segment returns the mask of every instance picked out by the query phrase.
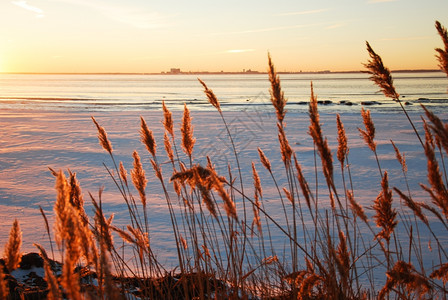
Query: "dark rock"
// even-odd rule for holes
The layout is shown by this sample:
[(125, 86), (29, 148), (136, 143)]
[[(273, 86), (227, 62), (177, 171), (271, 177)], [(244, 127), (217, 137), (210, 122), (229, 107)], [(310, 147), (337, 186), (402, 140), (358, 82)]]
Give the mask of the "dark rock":
[(376, 101), (362, 101), (361, 104), (364, 105), (368, 106), (373, 105), (380, 105), (380, 103)]
[(20, 268), (24, 270), (28, 270), (32, 268), (33, 267), (42, 268), (43, 266), (43, 260), (38, 253), (29, 253), (24, 255), (23, 254), (20, 264)]
[(319, 103), (318, 104), (324, 105), (328, 105), (334, 103), (330, 100), (321, 100), (317, 102)]

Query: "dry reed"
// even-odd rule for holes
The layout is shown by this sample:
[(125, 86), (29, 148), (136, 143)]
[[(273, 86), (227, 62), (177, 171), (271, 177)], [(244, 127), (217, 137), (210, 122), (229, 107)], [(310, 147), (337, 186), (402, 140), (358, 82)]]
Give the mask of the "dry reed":
[(375, 211), (374, 219), (376, 224), (381, 230), (376, 236), (384, 239), (388, 242), (398, 222), (396, 219), (397, 212), (392, 206), (392, 192), (389, 188), (388, 181), (388, 174), (386, 171), (381, 182), (382, 190), (379, 194), (374, 202), (373, 208)]
[(337, 114), (337, 120), (338, 140), (338, 144), (337, 157), (341, 165), (342, 168), (344, 165), (345, 158), (348, 152), (347, 138), (346, 135), (344, 126), (340, 118), (340, 114)]
[(400, 95), (397, 93), (393, 84), (393, 80), (389, 68), (385, 67), (381, 58), (372, 48), (368, 42), (366, 42), (367, 50), (371, 59), (368, 63), (364, 64), (368, 71), (367, 72), (371, 75), (370, 79), (376, 83), (381, 89), (385, 96), (393, 99), (398, 100)]
[(170, 161), (173, 161), (174, 159), (174, 155), (171, 143), (168, 135), (166, 131), (164, 134), (164, 144), (165, 150)]
[(254, 216), (252, 224), (257, 226), (257, 228), (260, 234), (262, 234), (261, 220), (260, 217), (260, 199), (263, 195), (261, 183), (260, 178), (256, 169), (255, 166), (254, 162), (252, 162), (252, 170), (254, 186), (255, 189), (254, 194), (255, 203), (253, 205), (253, 210)]
[(186, 105), (185, 103), (184, 106), (184, 111), (182, 119), (181, 128), (182, 137), (182, 141), (181, 145), (184, 151), (187, 155), (191, 157), (193, 152), (193, 148), (195, 143), (195, 139), (193, 135), (193, 127), (191, 123), (190, 111), (189, 110)]
[(198, 80), (202, 85), (204, 88), (204, 92), (206, 95), (210, 104), (211, 104), (221, 113), (220, 103), (219, 102), (213, 91), (207, 87), (207, 85), (202, 80), (198, 78)]
[(440, 119), (440, 118), (430, 111), (424, 106), (422, 106), (425, 112), (426, 116), (432, 124), (433, 125), (429, 125), (429, 126), (440, 142), (444, 149), (447, 154), (448, 154), (448, 124), (444, 124)]
[(441, 279), (445, 285), (448, 281), (448, 263), (444, 263), (446, 264), (442, 264), (439, 268), (435, 270), (430, 274), (430, 278)]
[(99, 125), (93, 116), (92, 115), (92, 119), (98, 130), (98, 136), (100, 145), (102, 146), (104, 150), (106, 150), (111, 155), (113, 150), (112, 145), (107, 136), (107, 134), (104, 128)]
[(282, 153), (282, 159), (285, 165), (289, 166), (291, 162), (291, 157), (293, 152), (291, 147), (285, 134), (283, 126), (279, 123), (277, 124), (278, 130), (278, 137), (280, 145), (281, 155)]
[[(385, 299), (386, 295), (396, 286), (401, 286), (405, 288), (408, 293), (416, 292), (416, 296), (422, 298), (424, 294), (428, 293), (431, 289), (431, 285), (426, 278), (419, 274), (417, 272), (412, 264), (401, 261), (397, 261), (394, 266), (391, 270), (387, 271), (387, 280), (385, 285), (380, 292), (378, 296), (379, 299)], [(409, 295), (407, 298), (411, 299), (414, 298)]]
[(153, 133), (148, 127), (146, 122), (143, 117), (140, 117), (141, 121), (141, 126), (140, 130), (141, 140), (142, 142), (145, 146), (149, 153), (154, 157), (155, 157), (156, 153), (156, 142), (154, 138)]
[(174, 137), (174, 131), (172, 118), (172, 114), (166, 106), (164, 101), (162, 101), (163, 113), (164, 118), (163, 123), (164, 126), (166, 131), (173, 137)]
[(142, 165), (140, 157), (137, 151), (134, 151), (133, 154), (134, 161), (133, 166), (134, 167), (132, 171), (131, 172), (131, 177), (135, 187), (137, 190), (140, 196), (141, 201), (143, 206), (146, 207), (147, 202), (145, 189), (146, 189), (147, 180), (145, 174), (145, 172)]
[(310, 124), (308, 133), (312, 137), (321, 158), (323, 170), (326, 180), (329, 182), (333, 180), (333, 157), (326, 138), (324, 139), (321, 127), (317, 104), (317, 98), (314, 94), (313, 84), (311, 82), (311, 94), (309, 106), (309, 112)]
[(276, 72), (269, 53), (268, 54), (268, 63), (269, 67), (268, 72), (271, 85), (270, 91), (271, 97), (271, 101), (276, 111), (278, 121), (282, 125), (286, 113), (285, 106), (287, 101), (284, 96), (284, 92), (282, 91), (279, 77)]
[(270, 160), (267, 158), (263, 151), (259, 148), (258, 149), (257, 147), (260, 158), (260, 160), (264, 167), (270, 172), (272, 172)]
[(365, 142), (372, 151), (375, 152), (376, 150), (376, 142), (374, 141), (375, 135), (375, 127), (373, 122), (371, 118), (371, 115), (369, 110), (365, 110), (362, 107), (361, 112), (366, 131), (359, 128), (358, 129)]
[(22, 232), (19, 223), (17, 219), (15, 219), (12, 226), (10, 230), (9, 239), (5, 246), (4, 254), (5, 260), (5, 266), (10, 272), (18, 268), (21, 260), (22, 255), (20, 251), (22, 243)]
[(403, 173), (407, 173), (407, 166), (405, 156), (405, 154), (400, 152), (398, 148), (392, 140), (391, 139), (391, 143), (394, 149), (396, 156), (397, 161), (399, 162), (402, 168)]
[(122, 179), (126, 186), (127, 184), (128, 186), (127, 176), (127, 172), (122, 162), (120, 162), (119, 167), (120, 178)]
[(429, 223), (427, 218), (424, 214), (422, 210), (420, 205), (414, 201), (411, 197), (409, 197), (402, 192), (402, 191), (397, 188), (394, 188), (395, 192), (403, 199), (406, 206), (411, 209), (416, 216), (426, 225), (429, 226)]
[(443, 26), (441, 24), (439, 21), (435, 21), (435, 26), (444, 44), (444, 49), (438, 48), (435, 49), (437, 53), (436, 57), (438, 58), (440, 68), (448, 75), (448, 33), (447, 29)]

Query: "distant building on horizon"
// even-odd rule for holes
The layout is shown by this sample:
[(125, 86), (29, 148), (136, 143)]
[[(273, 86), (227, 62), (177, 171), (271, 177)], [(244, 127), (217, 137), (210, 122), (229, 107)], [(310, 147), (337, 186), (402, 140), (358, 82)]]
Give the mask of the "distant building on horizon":
[(180, 68), (171, 68), (169, 73), (172, 74), (180, 74), (181, 72)]

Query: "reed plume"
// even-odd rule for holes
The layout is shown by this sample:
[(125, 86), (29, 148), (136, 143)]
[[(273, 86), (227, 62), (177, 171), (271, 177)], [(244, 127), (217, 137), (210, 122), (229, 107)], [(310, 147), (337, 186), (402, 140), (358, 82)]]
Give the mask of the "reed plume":
[(92, 119), (97, 128), (98, 132), (98, 136), (99, 142), (103, 149), (106, 150), (111, 155), (113, 150), (112, 145), (107, 136), (107, 134), (104, 128), (99, 125), (93, 116), (92, 115)]
[(120, 160), (119, 167), (120, 177), (123, 181), (126, 184), (124, 185), (128, 185), (127, 176), (127, 172), (122, 162)]
[(427, 175), (428, 181), (432, 188), (430, 189), (424, 185), (420, 185), (430, 194), (434, 204), (435, 204), (443, 211), (444, 215), (448, 218), (448, 192), (444, 184), (442, 176), (439, 169), (439, 165), (435, 156), (433, 147), (432, 142), (426, 134), (427, 138), (425, 144), (425, 154), (427, 158)]
[(343, 287), (346, 291), (348, 288), (349, 278), (351, 266), (350, 265), (350, 253), (347, 246), (347, 239), (343, 231), (339, 231), (339, 243), (335, 252), (335, 256), (336, 266), (341, 277)]
[(337, 157), (342, 167), (344, 166), (344, 164), (345, 158), (348, 152), (347, 138), (346, 135), (344, 126), (340, 118), (340, 114), (337, 114), (337, 119), (338, 139), (338, 144)]
[(206, 168), (199, 165), (196, 165), (191, 168), (180, 172), (176, 172), (170, 179), (170, 181), (183, 183), (187, 182), (192, 188), (197, 187), (200, 191), (206, 205), (211, 214), (215, 217), (217, 216), (214, 201), (210, 197), (209, 190), (214, 189), (222, 199), (224, 203), (224, 207), (227, 215), (236, 219), (237, 217), (236, 208), (234, 203), (225, 189), (222, 182), (227, 182), (225, 178), (218, 176), (214, 169)]
[(375, 211), (374, 219), (377, 226), (382, 229), (376, 236), (389, 241), (390, 237), (394, 230), (398, 222), (396, 219), (397, 212), (392, 206), (392, 193), (388, 185), (388, 174), (386, 170), (381, 183), (382, 190), (379, 194), (374, 202), (373, 208)]
[(364, 212), (364, 208), (357, 202), (356, 201), (354, 196), (353, 198), (353, 194), (351, 191), (347, 191), (347, 197), (350, 203), (350, 207), (354, 214), (359, 218), (365, 222), (363, 223), (367, 223), (368, 221), (366, 213)]
[(128, 233), (126, 231), (115, 226), (110, 226), (111, 230), (115, 231), (123, 240), (124, 241), (130, 244), (136, 244), (136, 242), (134, 238)]
[(399, 150), (398, 148), (392, 140), (390, 140), (395, 152), (397, 161), (399, 162), (402, 167), (402, 169), (403, 173), (407, 173), (407, 166), (405, 157), (404, 153), (402, 154)]
[(95, 233), (97, 237), (97, 240), (105, 244), (110, 252), (113, 248), (113, 240), (111, 224), (113, 219), (113, 213), (108, 219), (104, 216), (103, 211), (100, 205), (99, 205), (92, 196), (92, 202), (94, 206), (95, 210), (95, 214), (94, 218), (95, 224)]
[(145, 172), (142, 165), (139, 154), (136, 150), (134, 150), (133, 155), (134, 161), (133, 165), (134, 167), (132, 171), (131, 172), (131, 177), (135, 187), (139, 193), (143, 206), (146, 207), (146, 201), (147, 203), (145, 188), (146, 188), (147, 180), (145, 176)]
[(298, 162), (294, 154), (294, 156), (295, 165), (297, 172), (297, 178), (299, 182), (302, 193), (304, 195), (308, 208), (311, 209), (311, 200), (312, 194), (309, 187), (308, 183), (305, 178), (302, 171), (302, 168)]
[(170, 140), (168, 135), (165, 131), (164, 136), (164, 144), (165, 150), (170, 161), (173, 161), (174, 159), (174, 155)]
[(400, 260), (396, 262), (393, 268), (386, 273), (387, 277), (387, 280), (385, 285), (380, 292), (377, 299), (385, 299), (386, 294), (390, 291), (397, 286), (401, 286), (405, 288), (408, 293), (416, 292), (420, 299), (421, 298), (431, 290), (431, 286), (427, 279), (421, 275), (417, 273), (413, 265)]
[(181, 127), (182, 139), (181, 145), (184, 151), (190, 158), (193, 152), (193, 148), (195, 143), (195, 139), (193, 135), (193, 127), (191, 123), (190, 111), (188, 109), (186, 104), (184, 104), (184, 111), (182, 119)]
[(270, 172), (272, 172), (271, 168), (271, 164), (269, 159), (266, 156), (263, 151), (259, 148), (258, 149), (257, 147), (260, 158), (260, 160), (264, 167)]
[(255, 167), (255, 165), (253, 161), (252, 164), (252, 170), (254, 185), (256, 193), (257, 194), (261, 196), (263, 195), (263, 193), (260, 178), (258, 173)]
[(77, 300), (82, 300), (83, 298), (80, 291), (79, 278), (78, 273), (75, 273), (74, 270), (76, 266), (76, 261), (69, 256), (67, 256), (63, 263), (62, 270), (62, 275), (60, 278), (60, 283), (62, 287), (63, 287), (68, 299)]
[(160, 180), (162, 181), (163, 180), (162, 171), (159, 165), (152, 159), (150, 161), (153, 167), (153, 169), (155, 172), (156, 177)]
[(429, 223), (427, 218), (424, 214), (422, 210), (420, 205), (414, 201), (411, 197), (409, 197), (402, 192), (402, 191), (397, 188), (394, 188), (395, 192), (403, 199), (406, 206), (411, 209), (414, 213), (425, 225), (429, 226)]
[(162, 102), (164, 121), (163, 119), (163, 124), (165, 128), (166, 131), (173, 137), (174, 137), (174, 131), (173, 127), (172, 114), (166, 106), (164, 101)]
[(156, 143), (154, 138), (153, 133), (148, 127), (146, 122), (143, 117), (140, 117), (141, 121), (141, 123), (140, 134), (142, 143), (143, 143), (150, 154), (154, 157), (155, 157), (156, 153)]
[(310, 275), (303, 279), (301, 283), (301, 287), (297, 298), (298, 300), (313, 299), (312, 295), (313, 289), (317, 287), (320, 284), (324, 282), (324, 278), (321, 276), (315, 273), (311, 273)]
[(57, 174), (55, 188), (57, 192), (57, 196), (56, 201), (54, 207), (55, 216), (56, 218), (54, 226), (55, 226), (55, 235), (57, 244), (60, 246), (62, 242), (65, 237), (65, 231), (64, 227), (65, 221), (67, 217), (65, 213), (65, 209), (68, 204), (69, 194), (69, 188), (65, 176), (61, 170)]
[(223, 201), (224, 203), (224, 208), (228, 217), (230, 217), (236, 220), (238, 219), (237, 214), (236, 207), (234, 202), (224, 187), (224, 186), (222, 182), (215, 172), (213, 172), (212, 178), (213, 186), (216, 191)]
[(394, 86), (392, 77), (389, 68), (385, 67), (380, 56), (376, 54), (368, 42), (366, 41), (367, 50), (369, 54), (371, 59), (364, 65), (367, 69), (367, 73), (371, 74), (370, 79), (378, 85), (385, 96), (391, 98), (399, 103), (402, 110), (406, 116), (413, 129), (421, 144), (423, 147), (423, 142), (421, 139), (419, 134), (406, 110), (401, 102), (399, 98), (400, 96), (396, 91)]
[(423, 108), (428, 119), (431, 121), (432, 125), (429, 125), (429, 126), (440, 142), (444, 149), (447, 154), (448, 154), (448, 124), (442, 122), (439, 117), (434, 114), (433, 112), (429, 111), (426, 107), (422, 105), (422, 109)]
[(263, 194), (261, 184), (260, 178), (256, 169), (255, 166), (254, 162), (252, 162), (252, 170), (254, 186), (255, 189), (254, 194), (255, 202), (253, 205), (253, 210), (254, 216), (252, 226), (256, 225), (258, 230), (261, 235), (262, 232), (260, 215), (259, 212), (261, 203), (260, 202), (260, 198)]
[(204, 81), (198, 78), (198, 80), (202, 85), (204, 88), (204, 92), (206, 95), (210, 104), (211, 104), (221, 113), (220, 103), (212, 90), (208, 88)]
[(367, 72), (371, 75), (370, 79), (376, 83), (381, 89), (385, 96), (393, 99), (397, 100), (399, 99), (399, 95), (396, 91), (394, 86), (392, 77), (388, 68), (384, 66), (383, 62), (380, 56), (377, 54), (375, 52), (367, 41), (366, 42), (367, 50), (371, 59), (368, 63), (364, 64), (368, 71)]
[(276, 111), (277, 118), (280, 124), (282, 124), (286, 113), (285, 107), (287, 100), (284, 96), (284, 92), (282, 91), (281, 86), (280, 79), (275, 70), (274, 64), (272, 62), (270, 54), (268, 52), (268, 63), (269, 67), (268, 72), (271, 85), (270, 91), (271, 97), (271, 101)]
[(323, 137), (317, 105), (317, 96), (314, 95), (313, 85), (311, 82), (311, 94), (309, 106), (309, 117), (310, 119), (309, 134), (313, 139), (314, 143), (316, 146), (320, 155), (324, 174), (327, 181), (333, 181), (333, 159), (331, 151), (328, 145), (327, 139)]
[(434, 278), (437, 279), (442, 280), (445, 285), (448, 281), (448, 263), (444, 263), (446, 264), (442, 264), (439, 268), (435, 270), (430, 274), (430, 278)]
[(277, 123), (278, 131), (278, 137), (280, 145), (281, 155), (282, 153), (282, 159), (285, 165), (289, 166), (291, 162), (291, 157), (293, 152), (291, 148), (285, 133), (284, 130), (283, 126), (279, 123)]
[(12, 226), (10, 230), (9, 239), (5, 246), (4, 254), (5, 258), (5, 266), (10, 272), (18, 268), (21, 260), (22, 255), (20, 251), (22, 243), (22, 232), (19, 223), (17, 219), (15, 219)]
[(365, 110), (362, 107), (361, 112), (362, 116), (364, 125), (365, 125), (366, 130), (363, 130), (359, 128), (358, 129), (361, 134), (361, 135), (366, 143), (370, 149), (374, 152), (376, 151), (376, 142), (374, 141), (375, 135), (375, 127), (373, 122), (371, 118), (370, 112), (369, 110)]
[(435, 26), (444, 44), (445, 49), (437, 48), (435, 49), (438, 54), (436, 56), (439, 62), (439, 66), (447, 75), (448, 77), (448, 34), (447, 30), (444, 26), (443, 27), (439, 21), (435, 21)]

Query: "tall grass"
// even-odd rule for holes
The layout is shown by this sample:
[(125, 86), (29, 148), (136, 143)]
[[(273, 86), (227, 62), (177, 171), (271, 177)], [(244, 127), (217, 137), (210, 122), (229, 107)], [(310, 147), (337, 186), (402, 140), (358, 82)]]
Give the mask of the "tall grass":
[[(270, 55), (268, 59), (268, 72), (271, 85), (271, 99), (277, 118), (279, 155), (284, 165), (275, 169), (262, 149), (258, 147), (259, 161), (242, 161), (217, 97), (204, 81), (199, 80), (211, 105), (216, 108), (232, 146), (235, 162), (217, 169), (210, 157), (197, 157), (196, 140), (189, 109), (185, 104), (179, 132), (174, 128), (171, 110), (163, 103), (164, 146), (161, 150), (145, 120), (141, 117), (140, 136), (150, 158), (150, 165), (143, 164), (140, 153), (133, 151), (133, 169), (127, 170), (122, 162), (116, 162), (113, 146), (105, 130), (94, 117), (100, 145), (111, 157), (111, 165), (105, 167), (128, 208), (129, 224), (124, 227), (113, 226), (113, 215), (107, 217), (103, 209), (102, 190), (95, 196), (88, 192), (88, 197), (94, 208), (94, 216), (90, 218), (84, 209), (85, 199), (75, 173), (52, 172), (55, 177), (57, 196), (54, 208), (55, 217), (53, 236), (63, 263), (62, 274), (54, 274), (49, 257), (41, 245), (36, 245), (44, 261), (45, 280), (48, 284), (47, 299), (58, 299), (63, 296), (72, 299), (131, 299), (128, 286), (131, 281), (138, 287), (138, 296), (145, 299), (323, 299), (352, 299), (387, 298), (402, 299), (447, 297), (448, 256), (433, 227), (436, 222), (448, 231), (448, 194), (445, 159), (448, 154), (448, 125), (423, 106), (425, 139), (424, 143), (400, 101), (389, 70), (384, 66), (380, 56), (366, 43), (371, 60), (365, 65), (375, 81), (386, 95), (399, 103), (422, 145), (427, 161), (428, 184), (415, 187), (408, 184), (406, 159), (392, 140), (391, 142), (408, 188), (404, 191), (389, 185), (389, 174), (376, 153), (375, 126), (369, 111), (362, 109), (361, 113), (365, 129), (359, 129), (362, 138), (375, 156), (381, 188), (369, 214), (357, 200), (350, 165), (350, 149), (341, 115), (336, 116), (338, 149), (331, 149), (322, 129), (316, 96), (311, 83), (309, 110), (309, 134), (315, 146), (314, 178), (307, 178), (288, 139), (285, 119), (287, 102)], [(151, 240), (153, 229), (148, 213), (151, 194), (147, 192), (148, 172), (159, 182), (168, 209), (179, 270), (167, 270), (155, 254)], [(5, 251), (5, 268), (0, 268), (0, 297), (7, 298), (9, 292), (5, 275), (19, 266), (21, 237), (19, 224), (15, 220)], [(430, 267), (423, 262), (423, 246), (420, 231), (425, 226), (434, 237), (439, 263)], [(275, 218), (263, 199), (265, 186), (274, 190), (282, 208), (282, 219)], [(89, 293), (80, 281), (79, 265), (91, 267), (97, 277), (97, 283)], [(287, 246), (281, 251), (273, 241), (273, 230), (285, 238)], [(437, 49), (441, 68), (446, 72), (446, 50)], [(242, 174), (243, 168), (252, 170), (253, 185), (248, 185)], [(427, 202), (414, 201), (416, 192), (421, 189), (427, 194)], [(446, 45), (446, 29), (437, 22), (436, 27)], [(262, 182), (259, 174), (264, 167), (272, 182)], [(407, 235), (397, 234), (397, 227), (402, 225)], [(382, 284), (376, 283), (379, 274), (387, 278)], [(46, 218), (42, 211), (51, 243), (52, 238)], [(338, 162), (341, 172), (334, 172)], [(225, 175), (217, 172), (227, 168)]]

